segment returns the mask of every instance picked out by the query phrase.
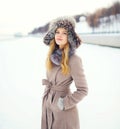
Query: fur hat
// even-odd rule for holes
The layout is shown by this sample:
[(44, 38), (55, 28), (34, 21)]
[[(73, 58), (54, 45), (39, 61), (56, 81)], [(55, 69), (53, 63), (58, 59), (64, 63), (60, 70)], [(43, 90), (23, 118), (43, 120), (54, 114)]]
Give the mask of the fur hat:
[(75, 31), (75, 19), (71, 17), (60, 17), (56, 19), (54, 19), (54, 20), (50, 22), (49, 29), (47, 33), (44, 37), (43, 42), (47, 45), (49, 45), (51, 40), (54, 39), (55, 35), (55, 32), (57, 28), (65, 28), (68, 32), (68, 41), (70, 45), (71, 49), (75, 49), (78, 48), (81, 43), (81, 40)]

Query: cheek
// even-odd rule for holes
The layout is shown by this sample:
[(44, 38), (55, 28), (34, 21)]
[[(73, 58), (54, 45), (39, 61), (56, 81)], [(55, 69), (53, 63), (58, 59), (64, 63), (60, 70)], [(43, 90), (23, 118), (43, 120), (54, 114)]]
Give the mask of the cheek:
[(55, 42), (58, 42), (56, 40), (57, 38), (55, 36), (54, 40), (55, 38)]
[(56, 41), (56, 36), (57, 38), (56, 34), (54, 38)]
[(68, 39), (66, 38), (64, 38), (64, 42), (67, 43)]

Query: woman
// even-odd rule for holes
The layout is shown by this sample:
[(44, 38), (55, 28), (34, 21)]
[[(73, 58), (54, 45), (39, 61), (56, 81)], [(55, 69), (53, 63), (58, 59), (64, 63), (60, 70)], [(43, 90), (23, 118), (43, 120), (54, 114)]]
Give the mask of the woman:
[[(46, 61), (47, 75), (47, 79), (43, 79), (43, 80), (42, 84), (46, 86), (43, 98), (42, 113), (42, 118), (41, 129), (80, 129), (79, 122), (79, 120), (77, 108), (77, 104), (83, 97), (87, 95), (88, 91), (87, 85), (84, 73), (82, 66), (82, 62), (80, 57), (78, 57), (75, 53), (75, 49), (79, 47), (81, 43), (81, 41), (75, 31), (75, 21), (73, 18), (67, 17), (62, 17), (54, 20), (50, 23), (49, 31), (47, 33), (44, 38), (44, 43), (50, 46), (47, 59)], [(74, 81), (76, 87), (76, 91), (72, 93), (70, 90), (70, 84)]]

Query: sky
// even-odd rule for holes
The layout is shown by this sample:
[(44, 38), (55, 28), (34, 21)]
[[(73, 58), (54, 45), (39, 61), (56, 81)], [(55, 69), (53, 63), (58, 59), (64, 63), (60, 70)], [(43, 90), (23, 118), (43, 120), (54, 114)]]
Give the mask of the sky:
[(83, 13), (91, 13), (95, 11), (97, 9), (104, 7), (108, 7), (112, 5), (115, 1), (120, 1), (120, 0), (77, 0), (0, 0), (0, 34), (13, 34), (19, 32), (21, 32), (25, 34), (33, 30), (33, 29), (46, 24), (46, 23), (55, 18), (61, 16), (71, 16)]

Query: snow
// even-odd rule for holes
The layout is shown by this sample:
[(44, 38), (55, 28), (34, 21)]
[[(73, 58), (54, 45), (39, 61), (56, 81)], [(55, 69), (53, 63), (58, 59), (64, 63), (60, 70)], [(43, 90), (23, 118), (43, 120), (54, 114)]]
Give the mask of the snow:
[[(41, 119), (41, 108), (42, 96), (44, 88), (41, 84), (41, 80), (45, 77), (45, 61), (47, 53), (48, 47), (42, 43), (42, 39), (35, 37), (26, 37), (22, 38), (15, 38), (11, 40), (2, 40), (0, 43), (0, 129), (40, 129)], [(119, 77), (120, 71), (120, 49), (100, 46), (89, 44), (82, 44), (80, 48), (77, 49), (77, 55), (81, 56), (86, 77), (88, 84), (89, 89), (89, 93), (78, 105), (80, 119), (81, 129), (120, 129), (120, 105), (119, 101), (120, 95), (120, 81)], [(74, 83), (72, 86), (72, 90), (75, 90)]]

